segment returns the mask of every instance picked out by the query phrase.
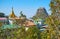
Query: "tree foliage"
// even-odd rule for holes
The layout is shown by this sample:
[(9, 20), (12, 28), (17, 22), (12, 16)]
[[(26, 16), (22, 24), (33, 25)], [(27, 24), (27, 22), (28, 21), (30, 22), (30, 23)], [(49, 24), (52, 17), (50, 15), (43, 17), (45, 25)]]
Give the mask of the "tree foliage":
[(4, 13), (0, 13), (0, 17), (5, 17), (5, 14)]
[(40, 34), (40, 30), (36, 27), (30, 27), (27, 31), (27, 38), (30, 39), (40, 39), (41, 38)]
[(59, 28), (60, 24), (60, 0), (51, 0), (50, 5), (50, 9), (52, 13), (46, 20), (46, 23), (48, 24), (49, 30), (48, 28), (49, 31), (50, 36), (49, 34), (50, 38), (51, 39), (59, 39), (60, 37), (60, 33), (58, 32), (60, 32)]
[(0, 39), (40, 39), (40, 32), (38, 28), (34, 26), (35, 27), (29, 27), (29, 28), (26, 32), (25, 27), (22, 26), (21, 28), (10, 29), (6, 29), (4, 30), (0, 29)]

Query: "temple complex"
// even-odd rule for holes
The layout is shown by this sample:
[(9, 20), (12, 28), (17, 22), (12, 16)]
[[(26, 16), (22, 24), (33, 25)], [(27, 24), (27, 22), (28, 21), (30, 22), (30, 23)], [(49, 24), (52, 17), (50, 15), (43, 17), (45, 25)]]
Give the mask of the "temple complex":
[[(26, 17), (22, 12), (21, 10), (20, 15), (21, 16), (17, 17), (14, 12), (13, 8), (12, 6), (12, 10), (9, 16), (7, 17), (2, 16), (0, 17), (0, 21), (1, 23), (0, 24), (3, 23), (3, 25), (6, 25), (6, 27), (6, 29), (8, 25), (8, 28), (12, 27), (11, 28), (17, 27), (15, 26), (24, 26), (27, 30), (29, 27), (36, 26), (40, 29), (40, 28), (44, 28), (44, 29), (48, 26), (44, 24), (44, 20), (40, 19), (40, 18), (36, 20), (31, 20), (26, 18)], [(10, 22), (9, 23), (9, 24), (6, 23)], [(4, 15), (3, 13), (2, 15)], [(0, 13), (0, 15), (1, 15), (1, 14)], [(13, 26), (14, 26), (15, 27), (13, 27)], [(4, 27), (5, 27), (5, 26), (4, 26)]]
[[(14, 11), (12, 7), (12, 11), (9, 16), (9, 20), (10, 24), (14, 24), (13, 23), (16, 19), (18, 23), (21, 19), (21, 23), (20, 21), (19, 25), (24, 24), (22, 25), (28, 27), (26, 26), (30, 27), (28, 26), (34, 26), (35, 25), (34, 22), (30, 21), (32, 20), (27, 19), (25, 15), (22, 14), (22, 10), (20, 13), (20, 16), (18, 18), (14, 13)], [(16, 22), (16, 24), (17, 24), (17, 23)]]

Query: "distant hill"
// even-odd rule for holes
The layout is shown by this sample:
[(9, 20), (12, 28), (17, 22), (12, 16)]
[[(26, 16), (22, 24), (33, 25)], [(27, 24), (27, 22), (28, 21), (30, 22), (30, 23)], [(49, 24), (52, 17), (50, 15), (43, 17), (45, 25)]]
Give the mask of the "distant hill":
[(41, 8), (37, 9), (36, 15), (32, 17), (32, 19), (36, 19), (40, 18), (44, 19), (49, 16), (48, 15), (48, 14), (45, 8)]

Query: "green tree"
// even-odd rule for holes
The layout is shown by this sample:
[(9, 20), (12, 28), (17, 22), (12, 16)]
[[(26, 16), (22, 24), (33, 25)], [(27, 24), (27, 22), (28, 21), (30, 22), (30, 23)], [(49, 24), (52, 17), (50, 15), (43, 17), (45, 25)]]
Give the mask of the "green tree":
[(3, 24), (2, 21), (1, 23), (0, 21), (0, 28)]
[(0, 17), (5, 17), (5, 14), (0, 12)]
[(41, 38), (40, 34), (40, 30), (35, 26), (31, 27), (30, 26), (28, 30), (27, 31), (27, 38), (25, 39), (40, 39)]
[(20, 14), (20, 18), (23, 17), (25, 17), (26, 19), (26, 17), (21, 10)]
[(51, 39), (59, 39), (60, 37), (59, 38), (60, 34), (59, 32), (60, 32), (59, 28), (60, 24), (60, 0), (51, 0), (50, 5), (50, 9), (52, 13), (51, 14), (46, 20), (47, 25), (48, 23), (49, 30), (48, 28)]

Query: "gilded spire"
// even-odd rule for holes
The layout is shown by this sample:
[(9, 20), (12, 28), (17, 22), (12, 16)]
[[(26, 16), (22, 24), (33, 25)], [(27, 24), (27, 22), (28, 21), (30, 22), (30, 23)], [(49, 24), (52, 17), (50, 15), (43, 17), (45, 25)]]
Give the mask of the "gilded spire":
[(14, 13), (13, 6), (12, 8), (12, 13)]
[(14, 13), (13, 7), (12, 6), (12, 11), (10, 15), (8, 16), (11, 18), (15, 18), (16, 16)]
[(14, 13), (13, 6), (12, 8), (12, 13)]

